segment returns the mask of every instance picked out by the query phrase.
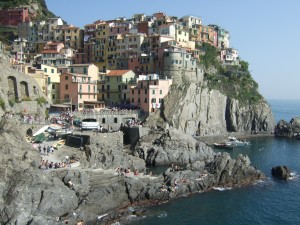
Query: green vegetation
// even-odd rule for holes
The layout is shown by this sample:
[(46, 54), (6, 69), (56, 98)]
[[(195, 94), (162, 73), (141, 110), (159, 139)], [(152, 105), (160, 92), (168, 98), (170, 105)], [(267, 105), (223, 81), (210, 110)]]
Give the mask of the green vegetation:
[(208, 68), (213, 67), (217, 69), (221, 67), (221, 65), (218, 59), (219, 54), (218, 53), (217, 48), (206, 43), (201, 43), (201, 45), (197, 45), (196, 48), (203, 52), (205, 52), (205, 54), (200, 56), (200, 64), (204, 66), (205, 69), (210, 69)]
[(12, 108), (15, 104), (15, 100), (13, 99), (9, 99), (9, 104)]
[(0, 26), (0, 41), (7, 45), (11, 45), (11, 42), (18, 37), (18, 31), (16, 27), (2, 26)]
[(6, 105), (5, 107), (5, 102), (1, 97), (0, 100), (0, 106), (4, 111), (5, 109)]
[[(240, 60), (239, 65), (226, 66), (222, 66), (219, 57), (218, 49), (205, 43), (200, 44), (195, 47), (204, 53), (200, 58), (200, 64), (204, 67), (205, 71), (215, 71), (215, 73), (206, 72), (205, 76), (205, 80), (207, 81), (208, 88), (218, 90), (222, 93), (227, 96), (238, 100), (242, 104), (256, 104), (263, 98), (258, 91), (258, 85), (253, 79), (248, 69), (249, 67), (248, 62)], [(213, 68), (215, 70), (210, 70)]]
[(41, 106), (47, 103), (47, 101), (44, 97), (40, 97), (35, 99), (40, 106)]
[(235, 67), (231, 68), (224, 68), (223, 71), (224, 73), (216, 75), (207, 75), (206, 77), (208, 84), (209, 89), (216, 89), (227, 96), (235, 99), (239, 100), (242, 105), (249, 104), (255, 104), (259, 102), (263, 98), (258, 91), (258, 84), (253, 79), (248, 71), (244, 71), (240, 68)]

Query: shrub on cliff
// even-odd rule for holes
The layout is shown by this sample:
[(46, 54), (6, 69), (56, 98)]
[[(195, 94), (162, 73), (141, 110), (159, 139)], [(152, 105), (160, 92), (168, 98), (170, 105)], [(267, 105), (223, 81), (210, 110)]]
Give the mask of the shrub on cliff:
[(41, 106), (47, 103), (47, 101), (44, 97), (40, 97), (35, 99), (40, 106)]
[(1, 97), (0, 99), (0, 106), (4, 111), (5, 109), (5, 102)]

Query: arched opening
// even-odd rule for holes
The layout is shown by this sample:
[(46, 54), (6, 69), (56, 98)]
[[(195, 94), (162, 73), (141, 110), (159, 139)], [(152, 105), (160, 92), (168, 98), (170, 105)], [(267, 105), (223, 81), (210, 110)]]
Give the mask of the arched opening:
[(18, 95), (17, 86), (16, 78), (13, 76), (9, 76), (8, 79), (8, 90), (9, 90), (7, 94), (8, 95), (8, 99), (10, 100), (14, 100), (14, 101), (18, 99)]
[(35, 85), (34, 87), (33, 85), (33, 91), (34, 95), (38, 95), (38, 90)]
[(102, 124), (105, 124), (106, 121), (105, 118), (102, 118)]
[(116, 122), (117, 124), (118, 120), (115, 116), (114, 121), (115, 124)]
[(21, 82), (20, 83), (20, 88), (21, 94), (20, 92), (21, 96), (20, 95), (21, 99), (28, 97), (29, 97), (28, 83), (24, 81), (23, 81)]
[(30, 128), (26, 131), (26, 135), (30, 137), (32, 137), (33, 133), (32, 129)]

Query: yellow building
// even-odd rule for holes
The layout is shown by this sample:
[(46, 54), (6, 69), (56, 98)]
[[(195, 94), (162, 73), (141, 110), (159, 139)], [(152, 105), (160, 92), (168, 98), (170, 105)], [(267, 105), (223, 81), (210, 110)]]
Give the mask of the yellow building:
[(20, 67), (21, 65), (17, 65), (16, 64), (15, 69), (22, 71), (21, 70), (26, 74), (32, 78), (35, 79), (39, 86), (42, 90), (45, 95), (51, 100), (52, 99), (48, 97), (48, 75), (43, 72), (43, 70), (39, 69), (35, 69), (37, 68), (30, 66), (32, 65), (23, 65)]
[(127, 89), (127, 84), (131, 82), (132, 83), (136, 78), (135, 73), (131, 70), (110, 70), (112, 71), (107, 71), (107, 73), (103, 74), (100, 75), (100, 80), (98, 83), (98, 87), (100, 98), (97, 100), (104, 101), (105, 101), (106, 105), (116, 105), (121, 104), (127, 101), (128, 97), (127, 95), (128, 95), (125, 89)]
[(56, 67), (42, 64), (41, 67), (41, 69), (46, 76), (47, 74), (47, 97), (54, 103), (58, 103), (59, 101), (60, 91), (59, 87), (61, 71)]
[(102, 23), (98, 23), (96, 26), (96, 35), (94, 41), (94, 47), (93, 56), (95, 65), (100, 69), (98, 70), (105, 72), (107, 68), (107, 50), (106, 41), (109, 34), (109, 24), (104, 22)]
[(68, 47), (78, 50), (82, 50), (83, 48), (83, 30), (79, 28), (72, 25), (71, 25), (64, 28), (64, 34), (65, 46)]

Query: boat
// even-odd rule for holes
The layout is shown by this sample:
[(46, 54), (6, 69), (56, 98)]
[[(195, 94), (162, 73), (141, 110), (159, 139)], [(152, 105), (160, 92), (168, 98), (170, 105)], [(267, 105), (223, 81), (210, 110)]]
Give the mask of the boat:
[(46, 137), (44, 133), (41, 133), (37, 135), (33, 137), (32, 143), (33, 142), (34, 143), (43, 143), (41, 142), (45, 141)]
[(236, 145), (232, 143), (226, 142), (222, 142), (220, 143), (214, 143), (214, 146), (218, 148), (227, 148), (234, 149), (232, 148), (236, 147)]
[(47, 125), (41, 128), (36, 132), (33, 134), (33, 137), (37, 136), (42, 133), (43, 133), (47, 130), (49, 126)]
[(232, 137), (228, 137), (227, 141), (225, 142), (235, 145), (237, 147), (241, 147), (243, 146), (250, 145), (250, 142), (244, 141), (240, 141), (236, 139), (238, 138)]

